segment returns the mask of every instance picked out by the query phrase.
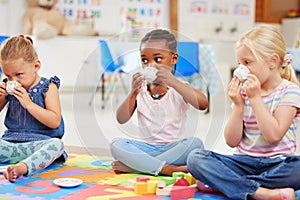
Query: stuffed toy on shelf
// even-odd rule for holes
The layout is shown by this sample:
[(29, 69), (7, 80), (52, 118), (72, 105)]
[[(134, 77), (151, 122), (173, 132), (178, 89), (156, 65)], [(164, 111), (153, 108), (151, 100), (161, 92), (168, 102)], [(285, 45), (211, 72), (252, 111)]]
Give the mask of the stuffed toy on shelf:
[(94, 25), (92, 19), (93, 18), (89, 19), (90, 23), (86, 23), (87, 19), (78, 19), (75, 24), (68, 20), (59, 10), (55, 8), (56, 3), (57, 5), (58, 0), (26, 0), (27, 6), (23, 19), (23, 30), (25, 34), (32, 35), (39, 39), (47, 39), (52, 38), (58, 35), (63, 35), (94, 36), (98, 34), (94, 29)]

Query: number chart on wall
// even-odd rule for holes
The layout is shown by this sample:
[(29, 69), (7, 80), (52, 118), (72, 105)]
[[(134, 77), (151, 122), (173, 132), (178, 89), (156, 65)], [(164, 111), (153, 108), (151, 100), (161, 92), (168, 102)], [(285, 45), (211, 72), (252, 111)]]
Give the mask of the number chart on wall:
[(165, 28), (169, 28), (169, 0), (59, 0), (57, 7), (66, 17), (74, 23), (82, 23), (93, 22), (95, 29), (100, 34), (117, 34), (121, 32), (135, 32), (142, 28), (156, 28), (160, 27)]

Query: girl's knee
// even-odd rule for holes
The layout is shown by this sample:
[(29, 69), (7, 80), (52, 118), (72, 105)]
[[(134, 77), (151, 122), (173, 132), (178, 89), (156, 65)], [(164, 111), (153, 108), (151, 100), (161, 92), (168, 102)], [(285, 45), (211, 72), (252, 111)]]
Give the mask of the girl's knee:
[(203, 159), (207, 156), (207, 151), (200, 149), (194, 149), (194, 150), (190, 152), (187, 158), (187, 165), (194, 166), (192, 165), (197, 165), (202, 162), (200, 161)]
[(203, 149), (204, 147), (203, 143), (201, 139), (196, 137), (188, 137), (190, 138), (186, 138), (186, 141), (190, 144), (192, 149)]
[(64, 144), (62, 140), (58, 138), (51, 138), (50, 140), (49, 138), (49, 143), (54, 145), (54, 146), (60, 150), (63, 150), (64, 148)]
[(130, 143), (130, 140), (129, 140), (125, 138), (117, 138), (113, 139), (113, 140), (110, 145), (112, 149), (113, 148), (117, 148), (120, 147), (124, 148), (126, 145)]

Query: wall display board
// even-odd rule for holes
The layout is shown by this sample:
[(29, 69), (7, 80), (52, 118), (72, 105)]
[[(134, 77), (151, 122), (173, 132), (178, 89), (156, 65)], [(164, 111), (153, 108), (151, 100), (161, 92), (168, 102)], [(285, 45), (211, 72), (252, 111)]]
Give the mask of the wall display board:
[(60, 0), (56, 7), (63, 12), (66, 17), (76, 23), (88, 23), (93, 20), (95, 29), (101, 34), (116, 34), (122, 32), (133, 31), (133, 32), (141, 28), (155, 27), (154, 28), (160, 27), (169, 28), (169, 0)]
[(255, 0), (251, 0), (247, 1), (243, 0), (178, 0), (178, 31), (186, 33), (191, 37), (196, 40), (198, 40), (209, 37), (214, 38), (234, 38), (238, 35), (243, 31), (254, 25), (255, 19)]

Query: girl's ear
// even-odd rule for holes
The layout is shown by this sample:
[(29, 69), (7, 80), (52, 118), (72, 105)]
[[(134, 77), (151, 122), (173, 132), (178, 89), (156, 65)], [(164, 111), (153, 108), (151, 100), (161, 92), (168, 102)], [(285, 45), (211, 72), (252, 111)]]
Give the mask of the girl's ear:
[(36, 60), (34, 65), (35, 69), (35, 71), (38, 71), (40, 69), (41, 65), (41, 64), (40, 60)]
[(173, 53), (172, 56), (172, 65), (176, 64), (178, 60), (178, 53)]
[(271, 60), (270, 69), (276, 68), (278, 65), (280, 61), (280, 58), (278, 54), (274, 54), (271, 56)]

